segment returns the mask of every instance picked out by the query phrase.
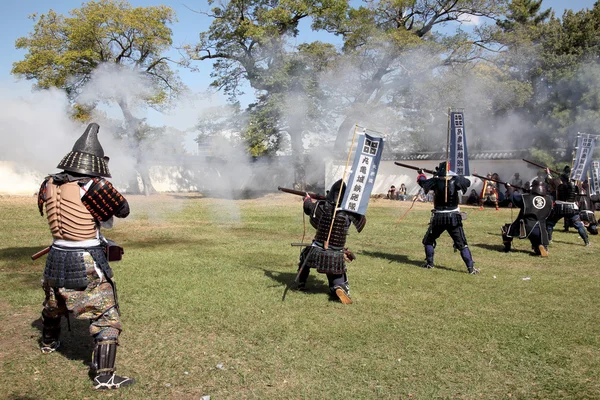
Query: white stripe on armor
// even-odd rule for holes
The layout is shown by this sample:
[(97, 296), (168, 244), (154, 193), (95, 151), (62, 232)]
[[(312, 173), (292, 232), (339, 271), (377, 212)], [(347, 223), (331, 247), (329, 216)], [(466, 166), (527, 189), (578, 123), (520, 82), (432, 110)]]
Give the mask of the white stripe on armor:
[[(92, 239), (80, 241), (71, 241), (60, 239), (54, 240), (53, 244), (58, 246), (72, 248), (79, 248), (96, 247), (101, 244), (100, 239)], [(56, 249), (59, 250), (61, 249)]]
[(448, 210), (439, 210), (435, 209), (434, 212), (437, 213), (447, 213), (460, 212), (460, 208), (458, 207), (454, 208), (456, 209)]

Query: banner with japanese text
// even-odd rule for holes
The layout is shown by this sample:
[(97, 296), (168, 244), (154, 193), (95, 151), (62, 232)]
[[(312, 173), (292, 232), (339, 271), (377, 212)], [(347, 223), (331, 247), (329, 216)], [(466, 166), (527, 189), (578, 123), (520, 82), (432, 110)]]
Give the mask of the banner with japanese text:
[(365, 133), (358, 135), (358, 142), (351, 172), (346, 187), (344, 198), (341, 205), (343, 210), (349, 211), (358, 214), (365, 215), (370, 197), (373, 188), (383, 149), (384, 141), (383, 137), (374, 137)]
[(595, 145), (595, 136), (588, 134), (581, 134), (578, 139), (576, 156), (574, 166), (571, 172), (571, 179), (579, 181), (585, 180), (585, 175), (591, 163), (591, 160)]
[(596, 195), (600, 194), (600, 160), (595, 160), (591, 162), (589, 189), (591, 195)]
[(468, 155), (464, 121), (464, 112), (450, 112), (450, 149), (449, 160), (450, 170), (454, 172), (458, 175), (470, 175)]

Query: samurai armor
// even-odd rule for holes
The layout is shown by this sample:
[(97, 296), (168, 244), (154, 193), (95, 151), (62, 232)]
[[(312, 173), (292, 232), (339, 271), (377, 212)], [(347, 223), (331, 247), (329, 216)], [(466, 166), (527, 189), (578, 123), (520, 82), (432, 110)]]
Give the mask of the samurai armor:
[(97, 229), (95, 221), (81, 201), (80, 192), (80, 186), (77, 181), (69, 182), (59, 185), (54, 184), (53, 177), (49, 178), (44, 187), (43, 192), (48, 223), (54, 239), (58, 239), (74, 241), (81, 241), (97, 238)]
[(432, 226), (457, 226), (462, 225), (462, 219), (460, 213), (456, 212), (447, 213), (433, 212), (430, 222)]
[(305, 266), (307, 268), (315, 268), (319, 273), (332, 274), (342, 274), (346, 272), (346, 264), (344, 258), (344, 254), (343, 250), (323, 249), (319, 247), (313, 246), (306, 256), (307, 258)]
[(52, 247), (47, 257), (44, 273), (44, 280), (47, 285), (53, 287), (63, 287), (69, 289), (76, 289), (85, 288), (88, 284), (84, 257), (85, 253), (90, 253), (97, 265), (103, 272), (107, 278), (112, 278), (112, 271), (106, 259), (105, 254), (101, 247), (85, 249), (72, 249), (64, 250)]

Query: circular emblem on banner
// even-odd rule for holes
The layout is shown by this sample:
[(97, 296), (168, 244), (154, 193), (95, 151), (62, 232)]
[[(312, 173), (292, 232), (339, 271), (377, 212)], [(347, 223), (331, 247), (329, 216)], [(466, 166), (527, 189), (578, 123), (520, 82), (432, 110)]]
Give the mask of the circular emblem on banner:
[(540, 196), (535, 196), (533, 199), (533, 203), (534, 207), (538, 209), (542, 209), (544, 208), (546, 204), (546, 200), (544, 197)]

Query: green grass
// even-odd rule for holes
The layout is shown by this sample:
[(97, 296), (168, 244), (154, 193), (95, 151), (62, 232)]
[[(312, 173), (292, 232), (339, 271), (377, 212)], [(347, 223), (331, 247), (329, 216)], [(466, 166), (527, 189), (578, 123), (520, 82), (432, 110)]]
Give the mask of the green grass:
[[(206, 394), (213, 399), (418, 399), (451, 398), (600, 399), (599, 308), (600, 270), (597, 264), (598, 237), (592, 237), (593, 248), (585, 248), (577, 233), (555, 232), (549, 258), (532, 257), (528, 240), (515, 240), (512, 253), (503, 254), (499, 227), (511, 219), (511, 210), (463, 208), (469, 215), (464, 229), (480, 275), (470, 276), (446, 233), (438, 241), (435, 270), (420, 269), (424, 256), (421, 242), (429, 219), (429, 205), (417, 204), (396, 227), (396, 222), (411, 203), (373, 199), (369, 207), (367, 228), (359, 235), (353, 229), (347, 243), (359, 258), (348, 267), (353, 305), (346, 306), (328, 299), (326, 277), (311, 270), (308, 294), (284, 290), (295, 277), (299, 248), (289, 245), (302, 239), (303, 223), (300, 197), (281, 195), (254, 200), (230, 201), (183, 196), (162, 195), (149, 198), (131, 197), (132, 215), (104, 234), (126, 248), (123, 262), (113, 263), (124, 325), (117, 362), (118, 372), (138, 379), (133, 387), (110, 393), (93, 392), (87, 373), (92, 348), (85, 321), (71, 321), (72, 333), (63, 322), (63, 346), (60, 352), (44, 356), (38, 351), (39, 321), (43, 293), (40, 287), (44, 258), (31, 262), (30, 255), (49, 244), (50, 236), (45, 219), (38, 215), (34, 198), (0, 198), (0, 388), (0, 399), (91, 399), (108, 397), (128, 399), (197, 399)], [(307, 220), (305, 242), (315, 234)]]

